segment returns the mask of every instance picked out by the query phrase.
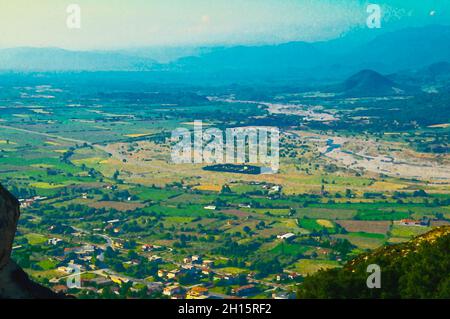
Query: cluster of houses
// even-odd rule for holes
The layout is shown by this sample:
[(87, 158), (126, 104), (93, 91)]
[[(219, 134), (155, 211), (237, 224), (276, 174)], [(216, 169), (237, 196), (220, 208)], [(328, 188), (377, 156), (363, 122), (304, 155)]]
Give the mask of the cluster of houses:
[(276, 275), (276, 280), (279, 282), (281, 282), (285, 280), (296, 280), (296, 279), (301, 277), (301, 275), (295, 272), (292, 272), (289, 271)]
[(163, 269), (159, 269), (158, 272), (158, 277), (162, 279), (173, 280), (178, 280), (181, 276), (185, 275), (194, 276), (198, 275), (200, 273), (199, 269), (192, 265), (183, 265), (182, 267), (178, 268), (168, 271)]
[(39, 201), (41, 201), (47, 199), (47, 197), (38, 196), (34, 196), (34, 197), (27, 199), (19, 199), (20, 207), (22, 208), (26, 208), (30, 207), (35, 203)]
[(199, 286), (195, 286), (189, 289), (186, 289), (178, 285), (172, 285), (165, 287), (163, 290), (163, 295), (164, 295), (171, 298), (172, 299), (207, 299), (211, 297), (208, 289), (207, 288), (200, 285)]
[(101, 261), (103, 257), (104, 250), (100, 247), (93, 245), (84, 245), (80, 247), (64, 248), (64, 258), (67, 262), (67, 258), (69, 258), (71, 263), (79, 265), (82, 271), (85, 270), (96, 270), (96, 266), (91, 262), (94, 257)]
[[(237, 298), (247, 297), (258, 292), (258, 287), (252, 283), (242, 286), (236, 286), (239, 282), (239, 275), (219, 273), (214, 269), (214, 260), (206, 259), (199, 255), (194, 255), (183, 258), (181, 263), (174, 263), (178, 267), (174, 269), (164, 269), (164, 259), (154, 253), (164, 248), (158, 246), (146, 244), (141, 246), (141, 251), (147, 254), (148, 260), (161, 265), (157, 273), (157, 281), (145, 283), (149, 292), (151, 290), (173, 299), (197, 299), (218, 298), (217, 294), (210, 291), (213, 286), (213, 281), (218, 281), (233, 288), (230, 293)], [(102, 271), (103, 267), (99, 265), (104, 259), (104, 247), (89, 244), (73, 247), (65, 247), (63, 240), (55, 237), (47, 240), (47, 245), (51, 246), (60, 247), (62, 254), (53, 258), (59, 261), (57, 269), (62, 275), (51, 280), (54, 291), (65, 293), (71, 288), (77, 288), (85, 290), (90, 290), (96, 293), (102, 293), (104, 287), (108, 286), (111, 291), (119, 295), (121, 286), (133, 279), (118, 274), (114, 274)], [(80, 277), (80, 286), (70, 286), (64, 280), (75, 275), (94, 271), (100, 271), (97, 276)], [(206, 284), (184, 287), (179, 279), (184, 276), (188, 278), (207, 278), (211, 281)], [(115, 249), (123, 247), (123, 241), (115, 240), (111, 243)], [(123, 264), (138, 265), (139, 261), (129, 260)], [(283, 299), (283, 292), (274, 294), (274, 298)], [(132, 282), (132, 290), (140, 281)], [(291, 236), (285, 234), (282, 239), (288, 240)]]
[[(211, 284), (205, 286), (199, 285), (194, 286), (189, 289), (186, 289), (176, 282), (181, 275), (210, 277), (213, 280), (219, 280), (230, 285), (237, 284), (238, 282), (239, 276), (234, 274), (219, 274), (212, 269), (214, 262), (213, 260), (204, 259), (198, 255), (194, 255), (189, 257), (185, 257), (180, 267), (169, 271), (162, 269), (158, 270), (158, 276), (163, 280), (167, 281), (167, 285), (163, 290), (163, 295), (173, 299), (200, 299), (215, 298), (215, 295), (210, 293), (208, 288)], [(237, 297), (242, 297), (254, 292), (256, 287), (253, 285), (248, 285), (236, 288), (231, 291)]]
[(403, 226), (413, 226), (424, 227), (428, 227), (430, 224), (430, 219), (428, 218), (424, 218), (420, 220), (407, 219), (403, 219), (395, 222), (395, 224)]
[(214, 261), (210, 260), (203, 260), (202, 256), (196, 255), (192, 255), (194, 256), (184, 258), (183, 263), (180, 267), (172, 270), (168, 270), (160, 269), (158, 271), (158, 277), (162, 279), (172, 280), (176, 280), (180, 277), (184, 275), (195, 276), (205, 275), (209, 275), (212, 273), (210, 269), (214, 264)]
[(269, 194), (277, 193), (281, 192), (282, 188), (282, 186), (280, 185), (265, 185), (264, 184), (263, 189), (265, 189), (269, 191)]

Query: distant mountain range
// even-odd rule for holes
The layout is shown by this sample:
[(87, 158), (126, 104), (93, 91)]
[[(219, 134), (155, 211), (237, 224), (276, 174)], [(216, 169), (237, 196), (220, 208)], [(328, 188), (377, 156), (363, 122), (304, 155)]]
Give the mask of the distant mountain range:
[(253, 78), (258, 77), (271, 82), (279, 78), (290, 80), (301, 80), (328, 79), (333, 81), (347, 77), (363, 69), (370, 69), (385, 74), (397, 72), (401, 70), (421, 68), (431, 64), (443, 61), (450, 61), (450, 26), (428, 26), (427, 27), (406, 29), (382, 34), (367, 42), (362, 41), (359, 45), (349, 45), (350, 40), (346, 37), (330, 41), (317, 43), (295, 42), (278, 45), (251, 47), (244, 46), (220, 49), (195, 57), (188, 57), (180, 59), (174, 63), (174, 69), (193, 72), (214, 73), (216, 77), (225, 78)]
[[(292, 83), (298, 82), (309, 83), (328, 81), (336, 82), (365, 69), (369, 69), (384, 74), (389, 74), (411, 70), (420, 71), (429, 65), (436, 64), (434, 69), (429, 69), (429, 76), (440, 77), (439, 73), (448, 73), (445, 64), (437, 65), (443, 61), (450, 62), (450, 26), (429, 26), (425, 27), (404, 29), (381, 34), (374, 38), (367, 36), (360, 38), (356, 41), (352, 41), (352, 34), (330, 41), (313, 43), (297, 42), (275, 45), (202, 48), (170, 49), (166, 55), (163, 48), (156, 49), (146, 48), (116, 51), (95, 51), (91, 52), (69, 51), (56, 48), (17, 48), (0, 50), (0, 70), (29, 71), (151, 71), (155, 74), (163, 74), (174, 81), (185, 80), (192, 82), (200, 81), (224, 83), (237, 83), (241, 82)], [(366, 72), (359, 75), (365, 78), (363, 86), (375, 81), (380, 85), (379, 90), (384, 92), (396, 79), (377, 79), (375, 74)], [(407, 80), (408, 76), (417, 76), (411, 73), (399, 74), (399, 79)], [(165, 63), (156, 62), (155, 57), (162, 61), (167, 54)], [(350, 90), (362, 90), (355, 87)], [(177, 59), (172, 60), (169, 56)]]
[(441, 87), (450, 86), (450, 62), (437, 62), (419, 69), (405, 70), (400, 71), (394, 74), (388, 76), (391, 80), (398, 83), (402, 83), (406, 85), (428, 87), (438, 91)]
[(57, 48), (14, 48), (0, 50), (0, 70), (29, 71), (148, 71), (157, 63), (151, 59), (128, 55), (117, 52), (92, 52), (70, 51)]

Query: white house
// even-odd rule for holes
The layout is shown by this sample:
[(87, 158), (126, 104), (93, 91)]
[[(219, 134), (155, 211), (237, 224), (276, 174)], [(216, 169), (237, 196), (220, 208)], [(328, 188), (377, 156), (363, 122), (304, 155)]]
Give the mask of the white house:
[(294, 238), (295, 236), (295, 234), (291, 233), (285, 233), (287, 234), (279, 235), (277, 237), (278, 239), (285, 240), (289, 240)]

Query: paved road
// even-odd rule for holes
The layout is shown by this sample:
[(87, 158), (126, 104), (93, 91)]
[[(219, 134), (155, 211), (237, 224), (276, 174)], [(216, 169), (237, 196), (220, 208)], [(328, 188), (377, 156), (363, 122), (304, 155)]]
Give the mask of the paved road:
[(91, 143), (92, 142), (82, 140), (65, 137), (43, 132), (39, 132), (31, 130), (20, 128), (4, 125), (0, 125), (0, 128), (9, 129), (18, 131), (31, 134), (38, 135), (55, 139), (58, 139), (78, 144), (85, 144), (92, 147), (99, 149), (108, 153), (108, 151), (105, 146), (100, 145)]
[(94, 146), (93, 144), (89, 142), (76, 139), (63, 137), (52, 134), (41, 132), (34, 131), (26, 129), (19, 128), (5, 125), (0, 125), (0, 128), (2, 128), (14, 130), (27, 133), (43, 136), (52, 138), (57, 139), (59, 139), (80, 144), (84, 144), (85, 143), (89, 145)]

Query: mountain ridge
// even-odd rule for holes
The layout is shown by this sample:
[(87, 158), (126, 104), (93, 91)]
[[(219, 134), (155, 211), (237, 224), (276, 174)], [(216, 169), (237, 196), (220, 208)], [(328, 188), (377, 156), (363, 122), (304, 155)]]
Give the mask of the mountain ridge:
[(166, 63), (160, 63), (151, 58), (152, 54), (160, 57), (162, 49), (152, 52), (150, 48), (109, 51), (72, 51), (56, 48), (24, 48), (0, 49), (0, 70), (37, 71), (144, 71), (171, 72), (175, 76), (181, 72), (193, 75), (204, 75), (210, 78), (220, 78), (233, 80), (262, 78), (263, 79), (307, 79), (313, 77), (322, 78), (326, 77), (343, 78), (363, 69), (371, 69), (384, 74), (411, 68), (421, 67), (442, 61), (450, 61), (450, 26), (429, 26), (403, 29), (365, 37), (354, 41), (352, 34), (328, 41), (314, 42), (297, 41), (270, 45), (245, 45), (225, 47), (213, 47), (206, 49), (172, 50), (172, 56), (176, 56), (182, 52), (188, 55)]

